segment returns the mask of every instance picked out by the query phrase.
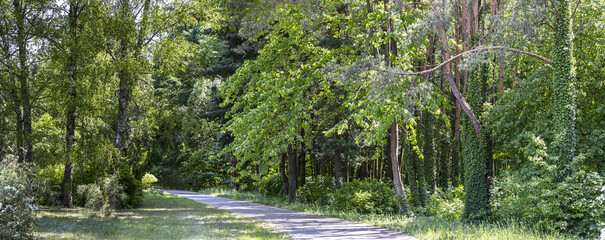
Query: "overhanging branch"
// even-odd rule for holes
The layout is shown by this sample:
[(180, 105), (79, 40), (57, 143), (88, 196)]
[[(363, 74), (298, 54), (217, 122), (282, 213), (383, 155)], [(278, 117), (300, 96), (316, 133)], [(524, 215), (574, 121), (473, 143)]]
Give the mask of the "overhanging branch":
[(502, 50), (507, 51), (514, 52), (530, 56), (538, 59), (543, 61), (549, 65), (552, 65), (552, 62), (548, 59), (540, 55), (525, 51), (507, 47), (499, 46), (494, 46), (490, 47), (486, 47), (473, 49), (459, 54), (453, 57), (430, 69), (418, 72), (407, 72), (400, 70), (393, 72), (400, 75), (411, 76), (419, 76), (430, 73), (437, 70), (441, 68), (452, 61), (465, 55), (486, 51)]

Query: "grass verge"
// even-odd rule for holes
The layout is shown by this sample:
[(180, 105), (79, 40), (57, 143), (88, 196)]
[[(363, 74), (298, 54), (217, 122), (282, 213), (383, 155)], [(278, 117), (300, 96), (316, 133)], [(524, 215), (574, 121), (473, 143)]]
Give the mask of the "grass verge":
[(362, 214), (355, 212), (345, 212), (336, 210), (329, 206), (320, 206), (313, 204), (294, 203), (289, 204), (285, 198), (266, 196), (258, 193), (246, 192), (234, 192), (228, 189), (207, 189), (200, 192), (210, 195), (247, 201), (321, 215), (330, 216), (347, 220), (378, 226), (408, 234), (421, 239), (437, 239), (460, 240), (474, 239), (479, 240), (515, 240), (519, 239), (536, 240), (546, 240), (577, 239), (576, 237), (565, 235), (558, 233), (545, 233), (520, 224), (515, 222), (491, 224), (487, 223), (481, 224), (470, 224), (458, 222), (452, 222), (433, 217), (427, 217), (419, 216), (413, 217), (398, 215), (370, 214)]
[(279, 230), (262, 221), (210, 207), (194, 201), (169, 194), (145, 193), (144, 203), (139, 208), (126, 210), (119, 210), (111, 217), (103, 218), (88, 210), (82, 208), (66, 209), (54, 209), (46, 208), (41, 210), (38, 215), (38, 226), (35, 235), (43, 239), (289, 239), (290, 237)]

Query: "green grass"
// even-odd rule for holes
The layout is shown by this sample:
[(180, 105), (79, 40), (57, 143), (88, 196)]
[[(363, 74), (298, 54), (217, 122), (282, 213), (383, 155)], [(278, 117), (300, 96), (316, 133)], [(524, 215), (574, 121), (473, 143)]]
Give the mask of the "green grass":
[(225, 189), (208, 189), (202, 191), (203, 193), (216, 196), (225, 197), (259, 203), (278, 207), (328, 216), (379, 226), (411, 235), (421, 239), (437, 239), (460, 240), (474, 239), (481, 240), (515, 240), (519, 239), (536, 240), (578, 239), (576, 237), (565, 235), (558, 233), (547, 233), (539, 231), (515, 222), (492, 224), (470, 224), (458, 222), (452, 222), (434, 217), (411, 217), (399, 215), (361, 214), (354, 212), (345, 212), (336, 210), (328, 206), (320, 206), (312, 204), (295, 203), (289, 204), (285, 198), (265, 196), (259, 193), (243, 192), (235, 192)]
[(279, 230), (262, 221), (210, 207), (191, 200), (168, 194), (163, 195), (149, 193), (145, 193), (144, 203), (139, 208), (128, 210), (119, 210), (111, 217), (102, 218), (83, 208), (67, 209), (54, 209), (46, 208), (41, 210), (38, 215), (38, 226), (35, 235), (43, 239), (289, 239), (290, 237)]

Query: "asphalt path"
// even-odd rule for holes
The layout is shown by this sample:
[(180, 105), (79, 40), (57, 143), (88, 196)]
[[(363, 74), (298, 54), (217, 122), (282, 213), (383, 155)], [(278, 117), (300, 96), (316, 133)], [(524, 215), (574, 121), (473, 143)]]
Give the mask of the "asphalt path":
[(306, 213), (248, 202), (212, 196), (188, 191), (176, 190), (162, 190), (165, 192), (186, 198), (191, 199), (204, 204), (232, 212), (238, 213), (265, 221), (269, 222), (274, 226), (281, 229), (295, 239), (387, 239), (418, 240), (416, 238), (397, 232), (365, 224), (329, 217)]

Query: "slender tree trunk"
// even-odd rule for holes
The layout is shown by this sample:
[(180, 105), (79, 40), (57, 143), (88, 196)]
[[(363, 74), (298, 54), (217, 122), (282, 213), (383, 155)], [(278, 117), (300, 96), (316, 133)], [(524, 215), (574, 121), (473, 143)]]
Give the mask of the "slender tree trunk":
[(334, 150), (334, 165), (336, 184), (336, 188), (338, 189), (341, 187), (341, 183), (343, 180), (341, 156), (342, 151), (341, 151), (340, 147), (335, 147)]
[(299, 186), (301, 186), (305, 185), (306, 171), (306, 153), (304, 144), (301, 143), (301, 150), (300, 154), (298, 158), (299, 160), (299, 168), (298, 166), (299, 174), (298, 172), (299, 180)]
[[(423, 208), (427, 206), (427, 190), (425, 178), (425, 170), (424, 161), (418, 159), (417, 152), (413, 149), (412, 148), (411, 153), (412, 162), (414, 162), (416, 166), (416, 172), (418, 188), (418, 196), (420, 204)], [(417, 141), (419, 140), (418, 138)]]
[(235, 180), (235, 179), (237, 176), (237, 158), (234, 157), (236, 156), (231, 156), (232, 160), (231, 163), (231, 167), (233, 170), (231, 173), (231, 178), (230, 187), (232, 191), (236, 191), (237, 189), (237, 184)]
[(423, 116), (424, 140), (423, 151), (425, 166), (425, 173), (424, 171), (427, 186), (429, 191), (433, 193), (435, 189), (435, 166), (434, 168), (435, 162), (434, 133), (434, 119), (433, 114), (426, 110), (423, 112)]
[(16, 101), (18, 101), (15, 105), (16, 125), (16, 133), (17, 149), (18, 161), (19, 163), (23, 163), (24, 161), (23, 134), (23, 124), (21, 107), (20, 106), (21, 104), (19, 100)]
[(70, 78), (66, 116), (66, 153), (65, 155), (66, 159), (63, 183), (63, 206), (69, 208), (73, 207), (72, 193), (73, 175), (73, 155), (72, 151), (75, 138), (76, 103), (77, 99), (76, 87), (77, 81), (77, 56), (78, 52), (75, 46), (78, 44), (77, 33), (78, 9), (77, 1), (70, 1), (70, 6), (68, 18), (70, 35), (72, 43), (70, 47), (70, 54), (68, 58), (67, 70), (69, 73)]
[(285, 153), (282, 153), (281, 155), (280, 168), (280, 174), (282, 179), (283, 189), (283, 193), (286, 195), (290, 194), (289, 193), (288, 188), (289, 184), (287, 175), (286, 174), (286, 164), (285, 164), (287, 156)]
[[(22, 117), (21, 102), (19, 94), (18, 83), (14, 77), (19, 74), (16, 73), (11, 61), (6, 61), (6, 67), (9, 74), (9, 78), (10, 88), (7, 90), (10, 95), (10, 100), (14, 106), (14, 110), (16, 123), (15, 129), (16, 141), (17, 157), (19, 163), (24, 163), (23, 140), (23, 126)], [(2, 36), (2, 49), (6, 57), (11, 55), (10, 48), (9, 35), (9, 31), (8, 26), (0, 26), (0, 36)]]
[(293, 147), (292, 144), (288, 145), (288, 163), (289, 185), (288, 192), (289, 202), (291, 203), (295, 201), (296, 200), (297, 178), (297, 170), (298, 172), (296, 161), (296, 152), (294, 147)]
[(27, 41), (25, 19), (26, 10), (19, 0), (13, 0), (13, 4), (16, 18), (18, 54), (19, 64), (20, 70), (18, 75), (20, 86), (20, 96), (22, 112), (23, 136), (25, 156), (25, 162), (34, 163), (33, 154), (33, 146), (31, 136), (32, 130), (31, 119), (30, 90), (29, 67), (27, 64)]
[(421, 205), (419, 194), (418, 183), (416, 171), (416, 165), (412, 156), (412, 149), (406, 132), (405, 131), (403, 144), (404, 144), (403, 150), (404, 152), (404, 161), (405, 161), (408, 178), (408, 183), (412, 200), (412, 206), (416, 207), (420, 207)]
[(401, 214), (407, 213), (408, 209), (407, 203), (407, 199), (404, 190), (403, 192), (403, 187), (401, 178), (401, 174), (399, 166), (398, 154), (399, 138), (398, 129), (399, 131), (397, 120), (392, 123), (390, 130), (390, 150), (391, 166), (393, 177), (393, 181), (396, 193), (401, 198), (398, 204), (399, 210)]

